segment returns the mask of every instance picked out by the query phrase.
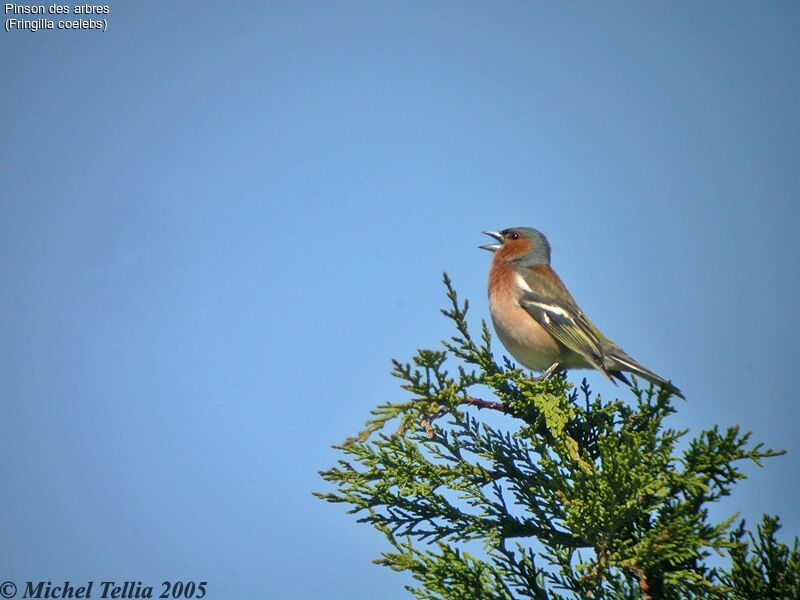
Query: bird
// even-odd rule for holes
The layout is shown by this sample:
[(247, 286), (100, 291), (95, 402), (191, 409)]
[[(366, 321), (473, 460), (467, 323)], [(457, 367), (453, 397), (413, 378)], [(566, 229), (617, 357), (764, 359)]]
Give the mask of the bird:
[(558, 369), (596, 369), (616, 385), (614, 378), (631, 385), (624, 373), (631, 373), (665, 389), (672, 394), (684, 399), (683, 393), (669, 381), (643, 366), (600, 332), (585, 315), (551, 265), (551, 247), (546, 237), (538, 230), (528, 227), (514, 227), (500, 231), (483, 231), (497, 242), (479, 247), (493, 253), (488, 282), (489, 307), (494, 328), (502, 344), (519, 363), (534, 371), (540, 371), (544, 380)]

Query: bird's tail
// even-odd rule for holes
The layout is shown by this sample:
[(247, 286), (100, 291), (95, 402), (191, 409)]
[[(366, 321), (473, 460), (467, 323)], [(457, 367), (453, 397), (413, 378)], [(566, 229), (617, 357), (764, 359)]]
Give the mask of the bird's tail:
[(620, 351), (606, 354), (606, 358), (611, 360), (612, 364), (608, 365), (609, 373), (627, 383), (626, 378), (620, 374), (622, 371), (631, 373), (665, 389), (672, 394), (685, 400), (686, 399), (682, 392), (674, 385), (669, 381), (649, 370), (637, 362), (625, 353)]

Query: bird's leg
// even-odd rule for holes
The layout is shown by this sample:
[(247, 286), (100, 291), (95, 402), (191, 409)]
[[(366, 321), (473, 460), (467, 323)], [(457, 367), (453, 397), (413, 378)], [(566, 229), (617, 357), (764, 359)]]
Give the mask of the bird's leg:
[(538, 377), (538, 381), (547, 381), (550, 377), (559, 367), (559, 363), (555, 362)]

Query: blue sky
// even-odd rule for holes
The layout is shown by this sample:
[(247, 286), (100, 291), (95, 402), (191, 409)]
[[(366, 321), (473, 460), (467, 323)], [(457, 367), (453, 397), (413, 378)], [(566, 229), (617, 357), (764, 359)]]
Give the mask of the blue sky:
[[(0, 501), (0, 580), (207, 579), (210, 598), (405, 598), (403, 577), (369, 563), (385, 548), (380, 535), (310, 494), (325, 487), (316, 473), (337, 459), (330, 447), (356, 431), (376, 403), (405, 397), (389, 374), (391, 357), (405, 359), (449, 334), (440, 279), (445, 269), (472, 306), (473, 322), (486, 318), (484, 230), (524, 225), (542, 229), (552, 242), (554, 266), (592, 320), (639, 361), (678, 384), (689, 398), (671, 422), (678, 429), (740, 424), (758, 440), (791, 453), (755, 468), (715, 515), (779, 513), (792, 536), (800, 533), (798, 394), (794, 378), (800, 296), (800, 5), (793, 3), (394, 3), (348, 2), (236, 3), (112, 2), (108, 31), (0, 32), (0, 170), (0, 473), (4, 483)], [(598, 391), (613, 394), (599, 376), (588, 375)]]

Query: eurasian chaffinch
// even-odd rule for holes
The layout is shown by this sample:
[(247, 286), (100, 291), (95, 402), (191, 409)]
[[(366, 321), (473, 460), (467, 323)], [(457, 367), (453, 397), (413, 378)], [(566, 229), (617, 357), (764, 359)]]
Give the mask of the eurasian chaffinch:
[(664, 388), (681, 398), (685, 398), (679, 389), (663, 378), (642, 366), (606, 337), (589, 321), (550, 265), (551, 249), (546, 237), (536, 229), (525, 227), (515, 227), (498, 232), (490, 231), (483, 232), (499, 242), (480, 247), (494, 253), (488, 281), (488, 291), (491, 316), (498, 337), (513, 357), (523, 365), (535, 371), (545, 371), (545, 378), (557, 368), (572, 369), (595, 368), (613, 382), (613, 377), (631, 385), (622, 372), (632, 373)]

